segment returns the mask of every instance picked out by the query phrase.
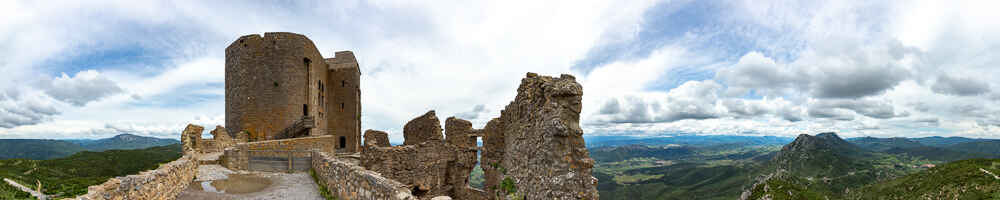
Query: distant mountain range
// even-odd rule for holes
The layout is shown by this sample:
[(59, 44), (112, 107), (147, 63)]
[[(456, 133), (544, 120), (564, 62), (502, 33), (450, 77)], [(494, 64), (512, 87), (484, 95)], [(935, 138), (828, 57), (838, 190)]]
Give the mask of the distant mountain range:
[[(761, 168), (758, 179), (745, 193), (744, 199), (924, 199), (930, 195), (940, 199), (991, 197), (1000, 197), (1000, 186), (999, 177), (987, 176), (986, 169), (999, 171), (1000, 162), (980, 159), (997, 157), (1000, 152), (1000, 144), (997, 140), (975, 139), (955, 137), (905, 138), (878, 138), (866, 137), (843, 140), (834, 133), (822, 133), (815, 136), (801, 135), (793, 142), (784, 146), (771, 161)], [(933, 163), (946, 162), (961, 160), (935, 168)], [(979, 170), (973, 170), (971, 166), (980, 166)], [(964, 180), (963, 176), (971, 177)]]
[(38, 160), (45, 160), (66, 157), (78, 152), (86, 151), (100, 152), (115, 149), (142, 149), (146, 148), (180, 143), (180, 141), (173, 139), (165, 139), (141, 136), (129, 134), (121, 134), (110, 138), (91, 140), (61, 140), (39, 139), (0, 139), (0, 159), (11, 159), (16, 158)]

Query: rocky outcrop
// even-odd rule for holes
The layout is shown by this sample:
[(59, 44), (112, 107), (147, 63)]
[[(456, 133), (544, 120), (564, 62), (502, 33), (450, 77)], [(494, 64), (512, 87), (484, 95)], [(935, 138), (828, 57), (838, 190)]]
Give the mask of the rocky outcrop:
[(437, 118), (434, 110), (431, 110), (423, 115), (413, 119), (404, 125), (404, 145), (414, 145), (429, 141), (438, 141), (442, 140), (442, 130), (439, 119)]
[(371, 146), (382, 147), (388, 147), (392, 145), (389, 142), (388, 135), (387, 133), (382, 131), (374, 130), (369, 129), (364, 132), (364, 145), (366, 146), (373, 145)]
[(200, 146), (201, 140), (201, 135), (204, 130), (205, 129), (201, 126), (190, 124), (183, 130), (181, 137), (182, 147), (184, 154), (195, 153), (199, 152), (201, 148)]
[[(509, 197), (531, 199), (598, 199), (598, 193), (596, 189), (597, 179), (590, 175), (594, 162), (589, 156), (582, 136), (583, 132), (579, 125), (579, 115), (581, 111), (582, 86), (576, 82), (574, 76), (566, 75), (557, 78), (528, 73), (526, 78), (522, 79), (516, 98), (501, 112), (501, 116), (490, 121), (486, 128), (486, 153), (484, 160), (500, 160), (499, 163), (483, 163), (491, 166), (487, 175), (488, 192)], [(498, 179), (501, 187), (489, 187), (495, 185)], [(498, 144), (498, 138), (503, 138), (503, 144)], [(491, 149), (503, 147), (502, 151)], [(503, 158), (497, 158), (498, 152)]]

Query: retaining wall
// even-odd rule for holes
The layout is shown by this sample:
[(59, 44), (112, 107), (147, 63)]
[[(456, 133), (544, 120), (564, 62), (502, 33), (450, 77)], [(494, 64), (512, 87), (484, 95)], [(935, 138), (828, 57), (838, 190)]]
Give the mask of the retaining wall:
[[(238, 143), (233, 147), (225, 149), (223, 155), (220, 159), (222, 165), (230, 169), (239, 170), (247, 170), (249, 167), (249, 151), (266, 151), (270, 150), (277, 151), (318, 151), (334, 153), (334, 137), (330, 135), (321, 136), (264, 141), (258, 142)], [(254, 156), (274, 156), (276, 157), (287, 156), (288, 152), (275, 152), (271, 153), (265, 152), (255, 152)]]
[(106, 199), (111, 200), (148, 199), (149, 200), (173, 199), (184, 190), (192, 181), (197, 173), (198, 162), (191, 156), (185, 155), (179, 159), (162, 165), (158, 169), (142, 172), (136, 175), (131, 175), (113, 178), (100, 185), (90, 186), (87, 194), (74, 198), (80, 200), (102, 200)]
[(358, 165), (329, 155), (323, 152), (314, 152), (312, 156), (312, 167), (318, 178), (317, 184), (325, 185), (332, 194), (338, 196), (343, 199), (374, 199), (397, 200), (416, 200), (417, 198), (410, 194), (411, 190), (401, 183), (397, 181), (386, 178), (375, 172), (364, 168)]

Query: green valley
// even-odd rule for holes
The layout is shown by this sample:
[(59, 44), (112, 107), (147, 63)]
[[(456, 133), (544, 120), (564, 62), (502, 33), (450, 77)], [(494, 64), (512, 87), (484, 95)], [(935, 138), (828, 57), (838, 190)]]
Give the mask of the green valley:
[[(17, 159), (0, 160), (0, 177), (7, 178), (14, 180), (22, 185), (33, 187), (40, 181), (43, 193), (57, 197), (73, 197), (87, 192), (87, 187), (93, 185), (100, 184), (113, 177), (134, 174), (143, 171), (157, 168), (161, 164), (175, 160), (181, 157), (181, 148), (179, 143), (170, 145), (133, 150), (110, 150), (99, 152), (82, 151), (67, 157), (49, 160), (39, 160)], [(21, 192), (16, 189), (5, 184), (0, 184), (0, 197), (24, 197), (25, 193)]]

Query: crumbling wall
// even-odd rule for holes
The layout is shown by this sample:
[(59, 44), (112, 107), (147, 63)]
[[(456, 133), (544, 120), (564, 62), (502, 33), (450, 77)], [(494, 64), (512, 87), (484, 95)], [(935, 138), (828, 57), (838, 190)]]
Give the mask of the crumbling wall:
[(440, 120), (436, 116), (435, 110), (431, 110), (423, 115), (413, 119), (404, 125), (404, 141), (403, 145), (414, 145), (429, 141), (440, 142), (443, 140), (442, 133), (442, 129), (440, 124)]
[(383, 147), (390, 147), (391, 145), (388, 139), (388, 133), (382, 131), (374, 130), (369, 129), (365, 131), (364, 138), (364, 145), (367, 146), (372, 145), (370, 146)]
[(175, 199), (192, 181), (196, 175), (198, 162), (190, 155), (185, 155), (179, 159), (162, 165), (158, 169), (142, 172), (139, 174), (113, 178), (99, 185), (89, 186), (87, 194), (76, 197), (75, 199), (82, 200), (117, 200), (140, 199)]
[[(448, 139), (443, 141), (440, 123), (433, 110), (408, 122), (404, 128), (404, 145), (396, 146), (366, 145), (361, 153), (361, 162), (363, 167), (376, 172), (410, 187), (412, 194), (423, 199), (436, 196), (451, 196), (457, 199), (485, 199), (485, 193), (468, 186), (468, 179), (472, 169), (476, 164), (476, 147), (474, 135), (478, 132), (473, 129), (468, 121), (463, 120), (452, 117), (446, 121)], [(378, 131), (367, 131), (366, 134), (371, 133), (378, 136), (372, 136), (370, 140), (366, 140), (366, 144), (385, 133)]]
[(405, 125), (404, 131), (405, 145), (389, 147), (366, 146), (361, 153), (361, 165), (367, 169), (380, 173), (386, 177), (412, 187), (411, 193), (416, 196), (425, 196), (448, 195), (452, 193), (452, 189), (447, 183), (448, 163), (455, 161), (455, 154), (454, 147), (445, 144), (442, 138), (440, 123), (433, 110), (412, 120)]
[(318, 179), (318, 184), (324, 185), (335, 195), (343, 199), (374, 199), (397, 200), (415, 200), (417, 198), (410, 194), (409, 188), (405, 185), (395, 180), (381, 176), (375, 172), (361, 167), (348, 161), (342, 160), (322, 152), (314, 152), (312, 156), (312, 167), (316, 174)]
[[(273, 139), (278, 132), (291, 125), (303, 115), (316, 116), (324, 115), (320, 100), (320, 83), (327, 78), (328, 66), (312, 41), (303, 35), (291, 33), (265, 33), (263, 37), (257, 34), (243, 36), (226, 47), (225, 80), (225, 89), (226, 101), (225, 110), (228, 133), (235, 133), (248, 130), (250, 140), (255, 141)], [(308, 135), (324, 135), (327, 129), (327, 120), (316, 120), (316, 128), (310, 130)]]
[(185, 127), (181, 134), (182, 150), (183, 154), (189, 154), (189, 152), (200, 152), (201, 146), (200, 146), (202, 138), (201, 137), (204, 128), (201, 126), (190, 124)]
[[(487, 174), (487, 189), (489, 193), (509, 197), (531, 199), (598, 199), (597, 179), (590, 175), (594, 162), (589, 156), (582, 136), (583, 132), (579, 125), (579, 116), (581, 109), (582, 89), (573, 76), (566, 75), (556, 78), (529, 73), (526, 78), (522, 79), (516, 98), (501, 112), (501, 116), (490, 121), (486, 128), (486, 154), (484, 159), (489, 162), (482, 165)], [(503, 138), (503, 144), (498, 144), (498, 138)], [(493, 163), (499, 157), (500, 163)]]
[(214, 130), (210, 132), (213, 136), (213, 141), (215, 141), (217, 149), (213, 152), (222, 152), (226, 148), (232, 147), (236, 145), (236, 140), (229, 134), (227, 132), (225, 128), (221, 126), (217, 126)]
[[(315, 151), (331, 153), (335, 151), (333, 148), (333, 136), (326, 135), (322, 136), (263, 141), (259, 142), (238, 143), (233, 147), (225, 149), (224, 153), (220, 159), (224, 167), (236, 170), (247, 170), (249, 166), (249, 161), (250, 151), (264, 151), (262, 152), (256, 152), (254, 156), (269, 156), (276, 157), (287, 156), (286, 152), (279, 151)], [(273, 150), (279, 152), (265, 152), (268, 150)]]
[(101, 184), (88, 187), (88, 193), (74, 198), (80, 200), (117, 200), (140, 199), (175, 199), (192, 181), (197, 173), (198, 162), (193, 156), (199, 152), (201, 134), (204, 128), (200, 126), (189, 124), (184, 130), (181, 135), (183, 156), (177, 160), (161, 165), (157, 169), (141, 172), (138, 174), (112, 178)]
[(455, 151), (454, 160), (450, 160), (447, 165), (447, 171), (446, 184), (454, 191), (448, 195), (459, 199), (486, 199), (486, 193), (482, 191), (469, 186), (469, 177), (478, 160), (477, 155), (477, 138), (481, 131), (472, 128), (471, 122), (454, 117), (448, 117), (445, 123), (446, 137), (445, 141)]

